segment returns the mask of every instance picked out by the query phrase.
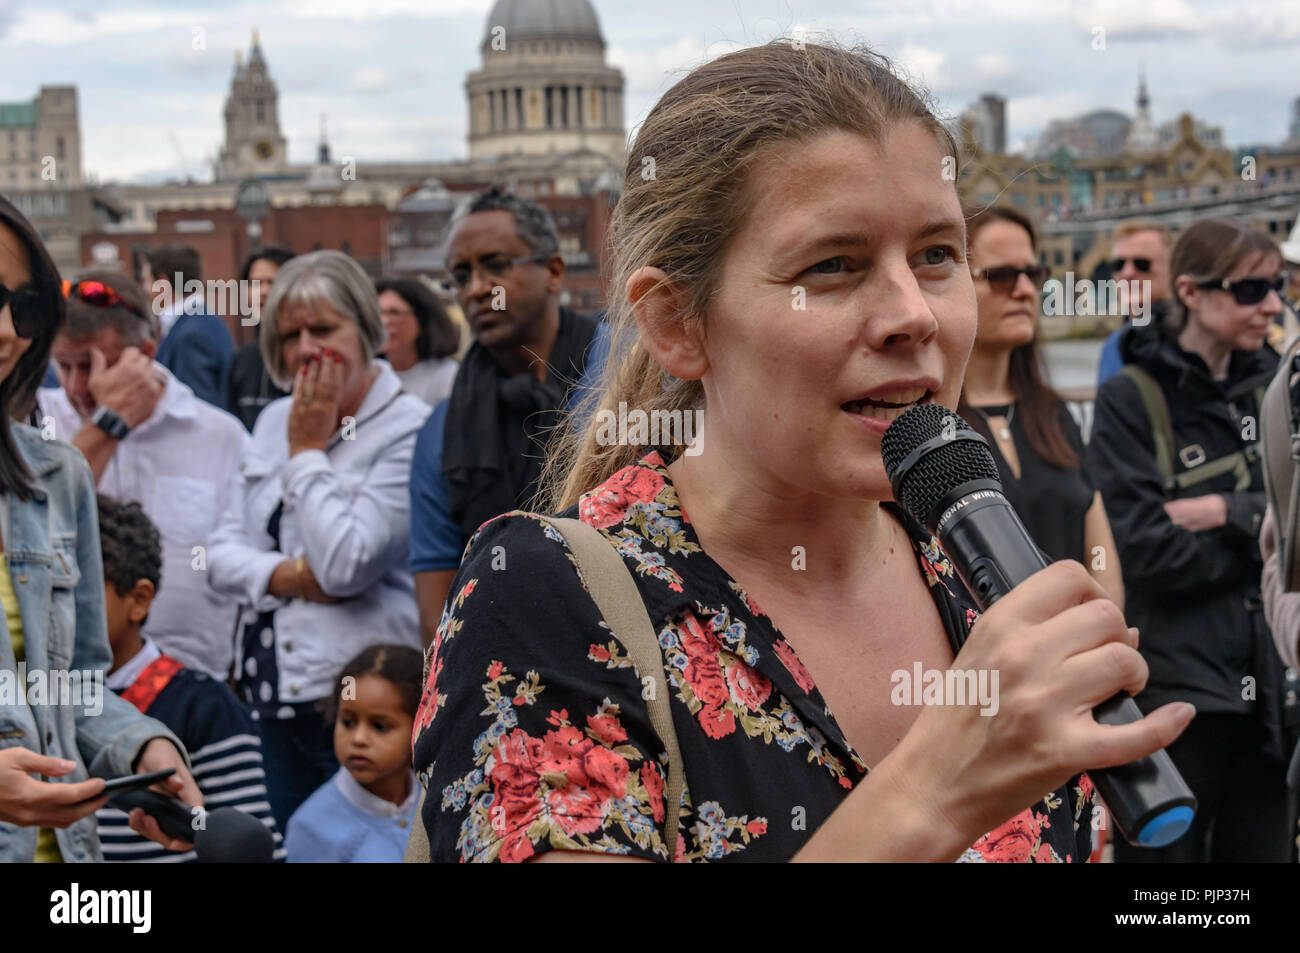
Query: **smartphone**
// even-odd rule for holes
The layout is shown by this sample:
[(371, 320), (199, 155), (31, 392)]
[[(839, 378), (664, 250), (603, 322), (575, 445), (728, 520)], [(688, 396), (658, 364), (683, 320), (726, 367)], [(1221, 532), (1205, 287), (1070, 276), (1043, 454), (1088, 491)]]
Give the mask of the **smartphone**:
[(175, 773), (174, 767), (163, 770), (141, 774), (129, 775), (107, 780), (103, 791), (88, 800), (93, 800), (106, 795), (111, 796), (123, 792), (151, 786), (169, 777)]

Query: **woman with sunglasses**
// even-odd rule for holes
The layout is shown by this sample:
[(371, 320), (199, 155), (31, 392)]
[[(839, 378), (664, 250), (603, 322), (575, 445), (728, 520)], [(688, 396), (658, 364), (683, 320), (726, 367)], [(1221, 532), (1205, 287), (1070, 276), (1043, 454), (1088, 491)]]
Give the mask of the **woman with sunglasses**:
[(1089, 468), (1099, 483), (1110, 516), (1128, 593), (1128, 620), (1142, 632), (1141, 651), (1150, 668), (1149, 682), (1136, 701), (1146, 712), (1172, 701), (1193, 702), (1199, 715), (1168, 751), (1199, 801), (1196, 822), (1177, 843), (1157, 850), (1137, 850), (1116, 842), (1117, 861), (1285, 861), (1288, 853), (1279, 692), (1282, 671), (1260, 605), (1261, 559), (1257, 541), (1266, 504), (1257, 442), (1259, 395), (1272, 377), (1279, 358), (1266, 344), (1270, 324), (1281, 311), (1280, 290), (1285, 287), (1280, 253), (1269, 236), (1227, 219), (1205, 219), (1188, 226), (1173, 247), (1170, 272), (1174, 294), (1170, 316), (1147, 333), (1125, 335), (1121, 345), (1127, 367), (1100, 388), (1089, 450)]
[[(15, 408), (31, 402), (47, 364), (52, 343), (66, 315), (58, 272), (32, 226), (12, 204), (0, 197), (0, 476), (0, 599), (7, 636), (0, 640), (0, 672), (11, 685), (22, 685), (20, 698), (0, 697), (0, 861), (102, 861), (93, 813), (106, 804), (101, 778), (172, 768), (176, 773), (164, 784), (189, 805), (202, 805), (179, 742), (169, 730), (105, 687), (102, 676), (111, 661), (93, 478), (84, 457), (66, 442), (44, 439), (39, 431), (10, 419)], [(57, 678), (69, 685), (74, 671), (81, 690), (66, 698), (41, 698), (32, 676), (39, 671), (52, 686)], [(189, 847), (163, 834), (156, 822), (138, 809), (131, 815), (131, 828), (171, 848)]]
[(1038, 546), (1053, 560), (1070, 559), (1082, 563), (1116, 604), (1123, 608), (1123, 585), (1104, 505), (1083, 464), (1083, 443), (1079, 428), (1062, 399), (1047, 385), (1038, 345), (1039, 292), (1049, 270), (1038, 262), (1035, 227), (1027, 217), (1012, 208), (994, 206), (983, 209), (967, 218), (969, 261), (975, 280), (978, 320), (975, 341), (965, 378), (959, 412), (989, 441), (1006, 493)]

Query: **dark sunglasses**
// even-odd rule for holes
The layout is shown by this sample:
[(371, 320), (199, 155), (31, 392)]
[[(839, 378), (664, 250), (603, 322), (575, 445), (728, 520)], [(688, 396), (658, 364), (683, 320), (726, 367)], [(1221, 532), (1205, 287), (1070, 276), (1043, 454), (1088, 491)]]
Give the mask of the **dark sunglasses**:
[(1148, 273), (1151, 271), (1152, 261), (1148, 258), (1135, 257), (1130, 259), (1128, 258), (1117, 257), (1109, 260), (1107, 263), (1112, 274), (1120, 272), (1128, 261), (1132, 261), (1135, 269), (1141, 273)]
[(1199, 287), (1206, 289), (1227, 291), (1233, 295), (1237, 305), (1253, 305), (1262, 302), (1270, 291), (1276, 291), (1280, 296), (1288, 286), (1290, 277), (1288, 272), (1282, 272), (1275, 278), (1250, 277), (1231, 282), (1225, 279), (1202, 282)]
[(30, 340), (35, 338), (41, 325), (42, 311), (42, 295), (28, 285), (13, 291), (0, 283), (0, 309), (9, 306), (15, 333), (20, 337)]
[(1047, 266), (1037, 265), (1022, 267), (1007, 265), (974, 270), (973, 277), (987, 281), (994, 290), (1004, 293), (1009, 293), (1013, 290), (1021, 275), (1025, 275), (1035, 287), (1040, 287), (1050, 274), (1050, 270)]

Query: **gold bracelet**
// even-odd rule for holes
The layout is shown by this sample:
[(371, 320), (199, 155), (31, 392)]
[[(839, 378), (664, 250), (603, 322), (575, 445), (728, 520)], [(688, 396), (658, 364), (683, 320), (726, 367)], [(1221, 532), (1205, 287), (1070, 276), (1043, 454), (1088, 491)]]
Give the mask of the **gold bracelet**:
[(296, 576), (298, 595), (299, 599), (306, 599), (303, 575), (303, 571), (305, 566), (305, 558), (300, 556), (296, 561)]

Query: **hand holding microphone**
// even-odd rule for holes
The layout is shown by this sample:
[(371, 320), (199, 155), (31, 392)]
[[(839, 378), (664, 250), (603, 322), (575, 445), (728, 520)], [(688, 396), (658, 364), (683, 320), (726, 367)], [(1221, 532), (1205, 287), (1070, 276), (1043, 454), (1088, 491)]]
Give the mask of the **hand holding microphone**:
[(1189, 705), (1171, 703), (1144, 717), (1130, 697), (1144, 687), (1148, 671), (1120, 611), (1079, 564), (1068, 562), (1049, 566), (1003, 495), (996, 466), (983, 440), (952, 411), (935, 404), (920, 404), (898, 418), (882, 438), (882, 455), (898, 501), (938, 538), (962, 580), (984, 611), (954, 664), (955, 669), (999, 671), (1000, 704), (997, 716), (984, 718), (974, 707), (925, 710), (904, 740), (916, 763), (931, 764), (962, 798), (942, 811), (963, 830), (990, 830), (1082, 770), (1088, 770), (1122, 833), (1132, 842), (1158, 847), (1173, 841), (1190, 826), (1196, 801), (1163, 748), (1183, 732), (1193, 713)]

